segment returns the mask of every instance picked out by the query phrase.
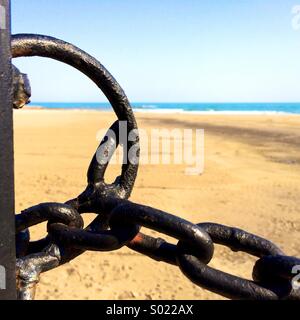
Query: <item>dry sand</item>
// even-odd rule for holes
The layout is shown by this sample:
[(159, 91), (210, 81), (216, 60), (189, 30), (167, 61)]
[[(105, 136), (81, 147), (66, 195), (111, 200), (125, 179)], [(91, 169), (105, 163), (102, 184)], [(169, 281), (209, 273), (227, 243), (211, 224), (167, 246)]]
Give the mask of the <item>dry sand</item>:
[[(300, 256), (299, 236), (300, 228), (299, 206), (300, 188), (300, 116), (263, 115), (253, 116), (186, 115), (153, 114), (137, 113), (139, 128), (205, 128), (205, 172), (200, 176), (185, 176), (185, 165), (141, 165), (131, 200), (168, 211), (196, 223), (210, 221), (239, 227), (267, 238), (278, 244), (287, 254)], [(115, 118), (114, 113), (91, 111), (70, 111), (25, 110), (14, 112), (15, 122), (16, 202), (17, 212), (40, 202), (63, 202), (78, 195), (86, 186), (86, 171), (91, 158), (97, 147), (96, 134), (99, 129), (108, 128)], [(194, 285), (182, 275), (177, 267), (159, 263), (123, 247), (123, 249), (113, 252), (87, 252), (68, 264), (43, 274), (37, 292), (37, 299), (222, 299), (218, 296)], [(233, 253), (224, 247), (216, 246), (215, 256), (209, 265), (249, 279), (255, 258), (241, 253)], [(31, 228), (33, 240), (45, 236), (45, 224)], [(109, 181), (119, 173), (119, 166), (111, 165), (107, 174)], [(84, 216), (86, 221), (92, 220), (92, 214)]]

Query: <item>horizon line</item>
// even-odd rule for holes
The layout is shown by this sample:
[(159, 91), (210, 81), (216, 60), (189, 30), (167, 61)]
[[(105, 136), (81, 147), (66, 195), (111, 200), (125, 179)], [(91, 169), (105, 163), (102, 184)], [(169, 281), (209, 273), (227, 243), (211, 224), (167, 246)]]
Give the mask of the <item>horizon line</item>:
[[(260, 101), (242, 102), (244, 101), (236, 102), (227, 101), (221, 102), (209, 101), (201, 102), (197, 101), (193, 102), (177, 101), (168, 102), (150, 101), (129, 101), (131, 104), (136, 103), (151, 103), (156, 104), (180, 104), (178, 103), (187, 104), (206, 104), (210, 103), (217, 104), (264, 104), (268, 103), (277, 104), (282, 103), (299, 104), (300, 102), (300, 101), (266, 101), (264, 102)], [(75, 103), (83, 103), (104, 104), (112, 104), (108, 101), (57, 101), (33, 101), (29, 103), (31, 104), (42, 103), (66, 103), (70, 104)]]

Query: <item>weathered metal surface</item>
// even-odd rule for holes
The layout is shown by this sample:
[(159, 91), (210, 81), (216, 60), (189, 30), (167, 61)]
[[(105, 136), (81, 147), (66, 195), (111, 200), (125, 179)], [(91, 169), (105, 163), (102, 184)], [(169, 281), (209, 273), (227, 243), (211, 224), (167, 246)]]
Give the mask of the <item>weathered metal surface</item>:
[(6, 0), (0, 0), (0, 91), (0, 180), (0, 299), (16, 299), (15, 278), (15, 252), (14, 198), (14, 177), (13, 138), (12, 101), (12, 75), (10, 45), (10, 1)]
[[(27, 34), (12, 35), (12, 57), (37, 56), (51, 58), (68, 64), (79, 70), (92, 80), (103, 92), (111, 104), (117, 116), (119, 121), (127, 121), (128, 132), (137, 129), (136, 121), (129, 102), (123, 90), (111, 74), (106, 70), (104, 66), (90, 55), (71, 44), (48, 36)], [(97, 185), (103, 183), (101, 187), (101, 192), (113, 193), (122, 198), (128, 198), (132, 190), (138, 169), (138, 165), (132, 163), (129, 161), (122, 166), (122, 171), (121, 176), (117, 179), (113, 185), (108, 185), (104, 183), (103, 176), (97, 176), (97, 168), (94, 168), (94, 176), (95, 180), (89, 181), (88, 192), (96, 193), (100, 191)], [(128, 141), (128, 151), (134, 146), (138, 146), (139, 140), (134, 141)]]
[(39, 282), (40, 274), (56, 267), (59, 265), (60, 258), (60, 254), (59, 250), (57, 246), (53, 244), (48, 246), (41, 252), (29, 255), (22, 259), (17, 259), (16, 268), (17, 266), (17, 291), (18, 293), (17, 298), (20, 300), (31, 300), (34, 298), (37, 284)]
[[(196, 284), (202, 287), (231, 299), (241, 299), (274, 300), (282, 298), (287, 298), (290, 292), (285, 290), (282, 291), (280, 287), (272, 286), (272, 288), (265, 287), (262, 283), (256, 283), (215, 269), (208, 266), (191, 254), (181, 251), (178, 255), (178, 263), (181, 270), (188, 278)], [(279, 248), (269, 241), (240, 229), (212, 223), (201, 223), (197, 225), (204, 229), (211, 237), (214, 242), (228, 247), (235, 251), (242, 251), (258, 257), (269, 256), (276, 256), (284, 253)]]
[[(121, 229), (117, 227), (109, 231), (95, 233), (95, 223), (83, 230), (81, 226), (70, 225), (61, 219), (61, 209), (58, 204), (43, 204), (27, 210), (17, 216), (17, 237), (18, 241), (17, 248), (21, 261), (26, 259), (25, 255), (27, 246), (27, 254), (34, 254), (36, 250), (55, 241), (61, 254), (59, 260), (60, 265), (82, 253), (85, 249), (102, 250), (110, 250), (119, 248), (135, 237), (139, 230), (139, 225)], [(127, 133), (133, 130), (137, 130), (136, 122), (129, 102), (123, 90), (106, 69), (95, 59), (73, 45), (57, 39), (40, 35), (14, 35), (12, 39), (12, 57), (29, 56), (38, 56), (51, 58), (71, 65), (89, 77), (103, 92), (111, 103), (119, 121), (126, 121), (127, 127)], [(96, 160), (111, 150), (105, 149), (101, 153), (94, 156), (88, 171), (88, 185), (85, 191), (75, 199), (69, 200), (66, 204), (81, 212), (88, 203), (95, 199), (103, 197), (107, 198), (112, 196), (118, 199), (129, 197), (133, 187), (138, 168), (138, 163), (129, 162), (129, 154), (124, 154), (127, 158), (122, 167), (121, 176), (116, 178), (115, 182), (111, 184), (104, 183), (104, 175), (108, 164)], [(37, 242), (28, 242), (28, 227), (48, 219), (48, 228), (50, 236)], [(113, 146), (113, 142), (117, 145), (119, 144), (119, 122), (115, 122), (111, 128), (116, 134), (118, 141), (114, 141), (106, 147)], [(126, 141), (128, 151), (134, 146), (139, 154), (139, 142), (138, 137), (133, 141)], [(23, 91), (27, 97), (30, 92), (27, 79), (23, 76), (24, 82)], [(104, 139), (97, 150), (105, 143)]]
[(29, 80), (26, 74), (21, 73), (19, 69), (13, 65), (12, 64), (13, 72), (13, 106), (15, 109), (19, 109), (23, 107), (25, 105), (30, 102), (29, 98), (31, 97), (31, 89)]
[[(129, 154), (125, 153), (126, 162), (123, 166), (121, 175), (111, 184), (106, 183), (104, 177), (109, 161), (115, 149), (121, 143), (120, 121), (127, 121), (128, 129), (126, 136), (127, 152), (133, 146), (139, 154), (138, 136), (134, 141), (130, 141), (127, 134), (137, 126), (130, 104), (119, 84), (99, 62), (84, 52), (70, 44), (53, 38), (39, 35), (15, 35), (12, 40), (12, 52), (14, 57), (25, 56), (41, 56), (55, 59), (71, 65), (88, 76), (104, 93), (110, 101), (118, 119), (110, 128), (114, 135), (105, 137), (101, 142), (97, 152), (93, 157), (87, 173), (87, 187), (79, 196), (64, 203), (43, 203), (23, 211), (16, 216), (17, 246), (17, 279), (19, 299), (33, 299), (36, 285), (42, 272), (55, 268), (75, 258), (86, 250), (109, 251), (126, 246), (151, 258), (178, 266), (189, 279), (201, 287), (232, 299), (257, 299), (261, 300), (300, 299), (300, 293), (291, 286), (291, 269), (300, 263), (300, 259), (286, 256), (277, 246), (265, 239), (239, 229), (211, 223), (195, 224), (173, 215), (153, 208), (127, 201), (134, 186), (138, 168), (138, 161), (133, 163), (129, 161)], [(260, 258), (253, 268), (253, 280), (248, 280), (214, 269), (208, 265), (214, 254), (214, 243), (224, 245), (235, 251), (242, 251)], [(29, 227), (47, 220), (47, 237), (38, 241), (30, 242)], [(164, 239), (152, 237), (139, 232), (142, 226), (172, 237), (178, 240), (177, 244), (168, 243)], [(81, 214), (93, 212), (98, 215), (88, 227), (84, 228)], [(24, 77), (18, 81), (24, 94), (22, 102), (27, 99), (29, 91), (27, 81)]]

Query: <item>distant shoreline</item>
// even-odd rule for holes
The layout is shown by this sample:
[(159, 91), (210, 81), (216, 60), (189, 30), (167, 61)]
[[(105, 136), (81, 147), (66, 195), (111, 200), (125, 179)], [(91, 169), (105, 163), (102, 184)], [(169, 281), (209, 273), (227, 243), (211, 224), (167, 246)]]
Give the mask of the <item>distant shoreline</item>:
[[(147, 109), (139, 108), (132, 107), (134, 112), (142, 113), (167, 114), (176, 114), (199, 115), (259, 115), (278, 115), (282, 116), (286, 115), (289, 116), (296, 115), (300, 116), (300, 111), (299, 113), (293, 112), (288, 112), (268, 110), (224, 110), (220, 111), (216, 110), (194, 110), (172, 109), (173, 108), (168, 109), (152, 108)], [(74, 106), (73, 108), (69, 106), (67, 108), (57, 107), (52, 107), (50, 108), (45, 106), (39, 105), (27, 105), (22, 109), (31, 111), (36, 110), (59, 111), (81, 111), (88, 112), (86, 111), (107, 112), (113, 112), (112, 106), (104, 109), (100, 107), (98, 108), (79, 108)]]

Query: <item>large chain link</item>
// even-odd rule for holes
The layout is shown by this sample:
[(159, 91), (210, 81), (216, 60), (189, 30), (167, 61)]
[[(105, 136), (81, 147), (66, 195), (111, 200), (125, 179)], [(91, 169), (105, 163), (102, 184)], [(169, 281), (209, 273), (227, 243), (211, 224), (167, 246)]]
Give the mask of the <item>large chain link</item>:
[[(138, 163), (125, 162), (120, 176), (111, 184), (107, 184), (104, 179), (105, 172), (115, 146), (119, 144), (119, 121), (127, 121), (128, 131), (137, 130), (137, 124), (129, 102), (124, 92), (116, 81), (98, 61), (73, 45), (50, 37), (38, 35), (14, 35), (12, 39), (12, 57), (31, 56), (39, 56), (51, 58), (69, 64), (85, 74), (101, 89), (110, 102), (119, 120), (109, 128), (115, 132), (116, 140), (108, 141), (104, 138), (100, 144), (101, 153), (95, 154), (88, 170), (88, 184), (85, 190), (76, 198), (64, 203), (43, 203), (27, 209), (16, 215), (17, 271), (18, 299), (33, 299), (40, 274), (70, 261), (87, 250), (100, 251), (108, 251), (117, 250), (125, 246), (153, 259), (175, 265), (193, 282), (201, 287), (231, 299), (300, 299), (300, 290), (295, 290), (292, 285), (293, 267), (300, 264), (300, 259), (287, 256), (275, 245), (267, 240), (239, 229), (212, 223), (203, 223), (195, 224), (173, 215), (150, 207), (134, 203), (128, 200), (133, 188), (138, 169)], [(208, 265), (214, 255), (214, 243), (229, 247), (232, 251), (241, 251), (259, 257), (253, 269), (253, 280), (248, 280), (214, 269)], [(47, 237), (37, 241), (30, 241), (29, 227), (47, 221)], [(139, 233), (142, 226), (165, 234), (178, 240), (176, 245), (169, 243), (162, 239)], [(81, 214), (96, 212), (97, 216), (92, 223), (85, 228)], [(137, 138), (135, 141), (127, 141), (129, 150), (134, 145), (139, 155), (139, 143)], [(20, 103), (24, 101), (24, 95), (19, 99), (15, 99)], [(26, 88), (30, 88), (26, 80)]]

